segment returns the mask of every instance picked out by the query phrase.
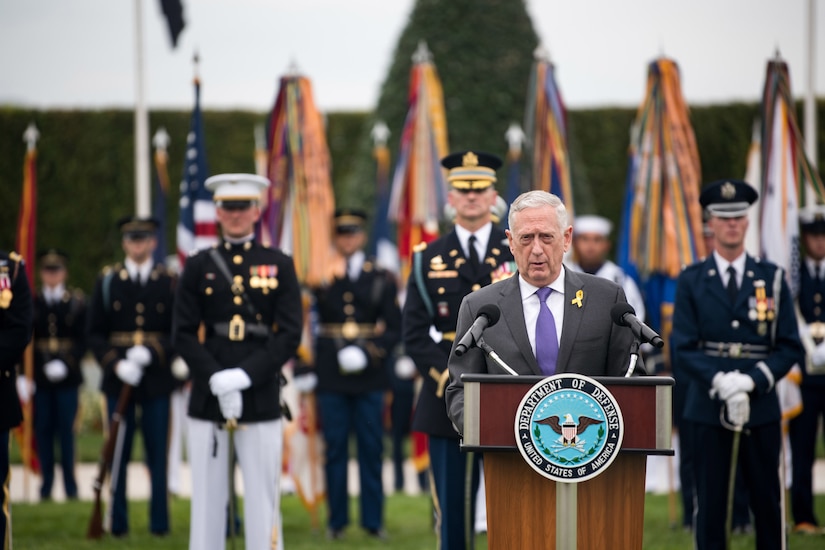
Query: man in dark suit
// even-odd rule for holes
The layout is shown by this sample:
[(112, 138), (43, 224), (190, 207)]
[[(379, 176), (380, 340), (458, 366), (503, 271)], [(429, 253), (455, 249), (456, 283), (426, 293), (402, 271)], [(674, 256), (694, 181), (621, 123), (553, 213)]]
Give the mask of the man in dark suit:
[(464, 296), (489, 284), (498, 274), (511, 274), (512, 256), (507, 248), (505, 233), (491, 222), (491, 209), (497, 197), (493, 184), (496, 180), (495, 171), (502, 163), (496, 156), (478, 152), (467, 151), (452, 154), (442, 160), (442, 165), (447, 168), (450, 187), (448, 198), (456, 213), (454, 230), (428, 244), (423, 243), (415, 249), (403, 312), (403, 339), (406, 352), (412, 359), (424, 380), (414, 414), (412, 430), (428, 434), (434, 497), (440, 548), (446, 550), (466, 547), (468, 531), (472, 529), (478, 480), (478, 456), (471, 471), (472, 480), (469, 525), (465, 524), (465, 491), (467, 472), (467, 457), (460, 452), (458, 435), (446, 414), (444, 391), (448, 380), (447, 361), (450, 349), (456, 334), (456, 322), (459, 306)]
[(11, 544), (11, 517), (9, 497), (9, 430), (15, 427), (21, 422), (23, 417), (16, 387), (16, 366), (23, 352), (31, 338), (33, 313), (32, 297), (26, 274), (23, 260), (18, 253), (0, 251), (0, 548), (9, 548)]
[(125, 429), (120, 449), (116, 449), (117, 464), (113, 464), (112, 478), (115, 487), (111, 512), (111, 534), (118, 537), (125, 536), (129, 531), (127, 500), (127, 466), (130, 459), (137, 417), (136, 406), (140, 406), (140, 422), (151, 485), (149, 512), (149, 531), (159, 537), (169, 532), (166, 459), (169, 417), (169, 397), (176, 382), (169, 368), (172, 352), (170, 341), (174, 287), (175, 282), (163, 266), (153, 263), (152, 254), (156, 245), (157, 220), (150, 217), (126, 216), (119, 221), (125, 258), (123, 262), (105, 268), (97, 281), (87, 313), (87, 343), (103, 371), (102, 386), (107, 402), (109, 416), (113, 415), (125, 385), (131, 386), (131, 398), (124, 414), (121, 429)]
[(729, 477), (734, 443), (738, 444), (738, 460), (749, 492), (758, 549), (781, 548), (784, 536), (780, 506), (779, 460), (781, 444), (780, 410), (775, 385), (795, 363), (802, 363), (804, 356), (798, 334), (793, 301), (782, 270), (770, 263), (746, 255), (744, 243), (748, 223), (747, 210), (759, 194), (747, 183), (735, 180), (722, 180), (708, 185), (700, 194), (700, 203), (709, 213), (708, 223), (714, 234), (714, 252), (704, 260), (685, 268), (678, 278), (674, 309), (672, 337), (675, 369), (691, 377), (683, 416), (694, 423), (697, 448), (694, 467), (696, 499), (695, 548), (702, 550), (725, 548)]
[[(459, 312), (457, 334), (462, 335), (469, 329), (482, 305), (495, 304), (501, 309), (501, 319), (484, 332), (484, 341), (518, 374), (544, 375), (571, 372), (592, 376), (623, 376), (628, 368), (633, 337), (630, 329), (613, 324), (610, 312), (615, 303), (626, 302), (622, 287), (609, 280), (568, 269), (563, 265), (563, 255), (571, 246), (573, 230), (564, 205), (558, 197), (544, 191), (531, 191), (520, 196), (510, 205), (508, 242), (518, 268), (518, 275), (480, 290), (466, 297)], [(450, 383), (447, 389), (447, 405), (450, 418), (458, 429), (464, 429), (464, 387), (460, 376), (465, 373), (506, 373), (479, 348), (474, 347), (459, 357), (453, 352), (449, 358)]]
[(50, 249), (39, 255), (39, 270), (42, 287), (35, 297), (34, 330), (34, 360), (36, 392), (34, 396), (34, 428), (42, 474), (41, 499), (46, 500), (51, 498), (54, 475), (54, 454), (55, 438), (59, 442), (62, 473), (66, 498), (77, 499), (77, 487), (75, 476), (74, 422), (78, 411), (79, 389), (83, 379), (80, 362), (86, 350), (86, 308), (85, 297), (80, 290), (67, 288), (66, 281), (68, 274), (68, 256), (60, 250)]
[(328, 510), (328, 536), (333, 539), (340, 538), (349, 522), (349, 501), (347, 478), (350, 434), (355, 432), (360, 485), (359, 497), (362, 526), (371, 537), (384, 538), (384, 496), (382, 478), (384, 393), (390, 388), (386, 359), (400, 339), (401, 316), (397, 300), (397, 287), (391, 273), (377, 266), (373, 258), (364, 255), (366, 213), (359, 209), (342, 208), (335, 211), (333, 244), (343, 262), (341, 271), (330, 284), (314, 290), (319, 325), (316, 341), (315, 368), (318, 378), (317, 395), (325, 444), (325, 467)]
[(815, 514), (813, 491), (813, 472), (820, 421), (825, 419), (825, 307), (822, 302), (825, 297), (825, 205), (816, 205), (800, 210), (800, 226), (804, 255), (801, 268), (799, 293), (797, 297), (798, 311), (800, 315), (800, 333), (806, 352), (806, 363), (801, 366), (801, 378), (800, 387), (803, 411), (789, 422), (789, 435), (791, 447), (792, 469), (791, 504), (795, 524), (793, 532), (807, 534), (825, 534)]
[[(224, 549), (225, 543), (226, 508), (229, 497), (230, 442), (234, 444), (244, 483), (244, 536), (247, 549), (283, 548), (282, 528), (278, 515), (283, 430), (280, 401), (280, 367), (294, 356), (299, 343), (302, 324), (301, 294), (291, 256), (256, 242), (254, 230), (261, 213), (259, 205), (263, 190), (270, 185), (266, 178), (247, 174), (225, 174), (209, 177), (204, 184), (212, 192), (222, 236), (221, 242), (186, 259), (176, 297), (173, 339), (176, 349), (190, 367), (192, 383), (187, 432), (193, 491), (192, 496), (189, 549), (196, 550)], [(204, 339), (199, 338), (200, 326), (204, 327)]]

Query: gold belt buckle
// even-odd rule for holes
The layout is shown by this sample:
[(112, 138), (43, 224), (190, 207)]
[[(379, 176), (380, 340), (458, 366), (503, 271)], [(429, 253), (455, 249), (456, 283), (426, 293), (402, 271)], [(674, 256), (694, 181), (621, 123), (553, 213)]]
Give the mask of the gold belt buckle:
[(344, 338), (348, 340), (352, 340), (356, 339), (359, 335), (360, 329), (357, 323), (351, 320), (347, 320), (342, 326), (341, 329), (341, 333)]
[(241, 316), (236, 314), (229, 323), (228, 338), (232, 341), (240, 341), (244, 340), (245, 332), (245, 323)]
[(738, 358), (742, 356), (743, 348), (742, 343), (732, 343), (729, 346), (728, 355), (733, 358)]
[(51, 335), (48, 339), (48, 349), (49, 353), (54, 354), (58, 352), (59, 350), (59, 342), (57, 338)]
[(139, 346), (144, 344), (145, 339), (143, 330), (139, 329), (134, 332), (133, 337), (133, 343), (135, 346)]

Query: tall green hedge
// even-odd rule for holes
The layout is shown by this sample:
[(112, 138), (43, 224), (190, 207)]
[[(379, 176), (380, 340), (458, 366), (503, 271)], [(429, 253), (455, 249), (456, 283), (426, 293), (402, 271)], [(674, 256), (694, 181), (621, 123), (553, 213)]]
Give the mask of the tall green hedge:
[[(134, 211), (133, 116), (130, 111), (40, 111), (0, 107), (0, 195), (3, 209), (0, 218), (0, 250), (14, 247), (25, 151), (22, 135), (29, 122), (35, 122), (41, 132), (37, 164), (39, 194), (37, 240), (40, 248), (56, 246), (69, 251), (73, 284), (89, 290), (100, 267), (121, 258), (120, 241), (114, 224), (118, 218)], [(635, 115), (635, 109), (599, 109), (569, 111), (570, 143), (577, 212), (603, 214), (618, 223), (626, 173), (629, 127)], [(691, 119), (697, 137), (704, 183), (723, 177), (743, 177), (753, 123), (759, 109), (756, 103), (692, 107)], [(373, 115), (369, 113), (330, 113), (326, 116), (328, 141), (333, 160), (333, 178), (338, 203), (351, 205), (370, 200), (374, 190), (374, 171), (369, 149), (363, 149)], [(267, 114), (242, 111), (205, 111), (204, 119), (206, 147), (210, 173), (253, 171), (254, 125), (265, 123)], [(163, 125), (170, 134), (169, 171), (172, 187), (167, 207), (169, 244), (174, 247), (174, 227), (177, 217), (178, 185), (182, 171), (185, 138), (190, 116), (189, 112), (155, 111), (149, 114), (152, 131)], [(819, 135), (819, 166), (825, 166), (825, 101), (818, 102)], [(392, 149), (393, 159), (397, 158), (397, 149)], [(503, 171), (499, 183), (503, 190)], [(397, 135), (401, 128), (391, 128)]]

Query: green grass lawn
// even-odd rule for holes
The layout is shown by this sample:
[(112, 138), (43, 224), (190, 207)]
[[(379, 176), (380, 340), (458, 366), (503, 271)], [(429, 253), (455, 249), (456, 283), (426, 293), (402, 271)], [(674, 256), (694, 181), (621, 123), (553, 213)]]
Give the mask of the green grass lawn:
[[(169, 536), (158, 538), (150, 536), (147, 531), (148, 504), (143, 500), (130, 502), (130, 516), (132, 531), (128, 538), (115, 542), (108, 538), (101, 541), (86, 541), (85, 534), (91, 510), (90, 502), (45, 503), (28, 505), (16, 503), (13, 508), (13, 534), (16, 548), (46, 550), (118, 548), (118, 549), (155, 550), (188, 548), (189, 501), (185, 499), (171, 499), (172, 531)], [(358, 527), (350, 527), (344, 540), (332, 542), (326, 540), (324, 529), (324, 511), (320, 511), (317, 528), (313, 526), (312, 519), (295, 496), (285, 496), (282, 503), (286, 547), (290, 550), (313, 549), (325, 547), (347, 550), (388, 546), (396, 550), (433, 549), (436, 542), (431, 526), (431, 505), (428, 496), (393, 495), (387, 499), (386, 528), (390, 537), (388, 542), (368, 539)], [(671, 529), (667, 496), (647, 495), (646, 500), (644, 549), (649, 550), (688, 550), (693, 547), (690, 535), (679, 529)], [(791, 534), (789, 547), (793, 550), (821, 550), (825, 545), (825, 537), (812, 537)], [(753, 535), (734, 536), (732, 549), (753, 549), (755, 544)], [(825, 495), (819, 495), (816, 501), (819, 518), (825, 518)], [(476, 549), (483, 550), (487, 548), (486, 536), (481, 535), (476, 538)], [(351, 510), (357, 511), (357, 503), (353, 500)], [(236, 548), (243, 548), (242, 542), (237, 541)]]

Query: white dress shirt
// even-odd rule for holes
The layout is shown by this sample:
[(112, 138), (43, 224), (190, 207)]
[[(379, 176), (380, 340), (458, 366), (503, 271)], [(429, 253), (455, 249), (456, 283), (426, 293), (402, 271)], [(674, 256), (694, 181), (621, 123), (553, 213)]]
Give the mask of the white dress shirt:
[(483, 263), (486, 256), (487, 249), (492, 228), (492, 223), (488, 223), (473, 233), (459, 225), (455, 225), (455, 230), (464, 254), (464, 258), (469, 258), (469, 238), (474, 235), (476, 239), (475, 245), (478, 258), (480, 263)]
[[(532, 350), (535, 356), (536, 346), (536, 327), (539, 311), (539, 304), (536, 295), (537, 287), (525, 281), (519, 273), (519, 283), (526, 327)], [(559, 277), (548, 286), (553, 290), (547, 299), (547, 303), (554, 318), (557, 339), (560, 343), (564, 314), (564, 301), (565, 269), (562, 265)]]

